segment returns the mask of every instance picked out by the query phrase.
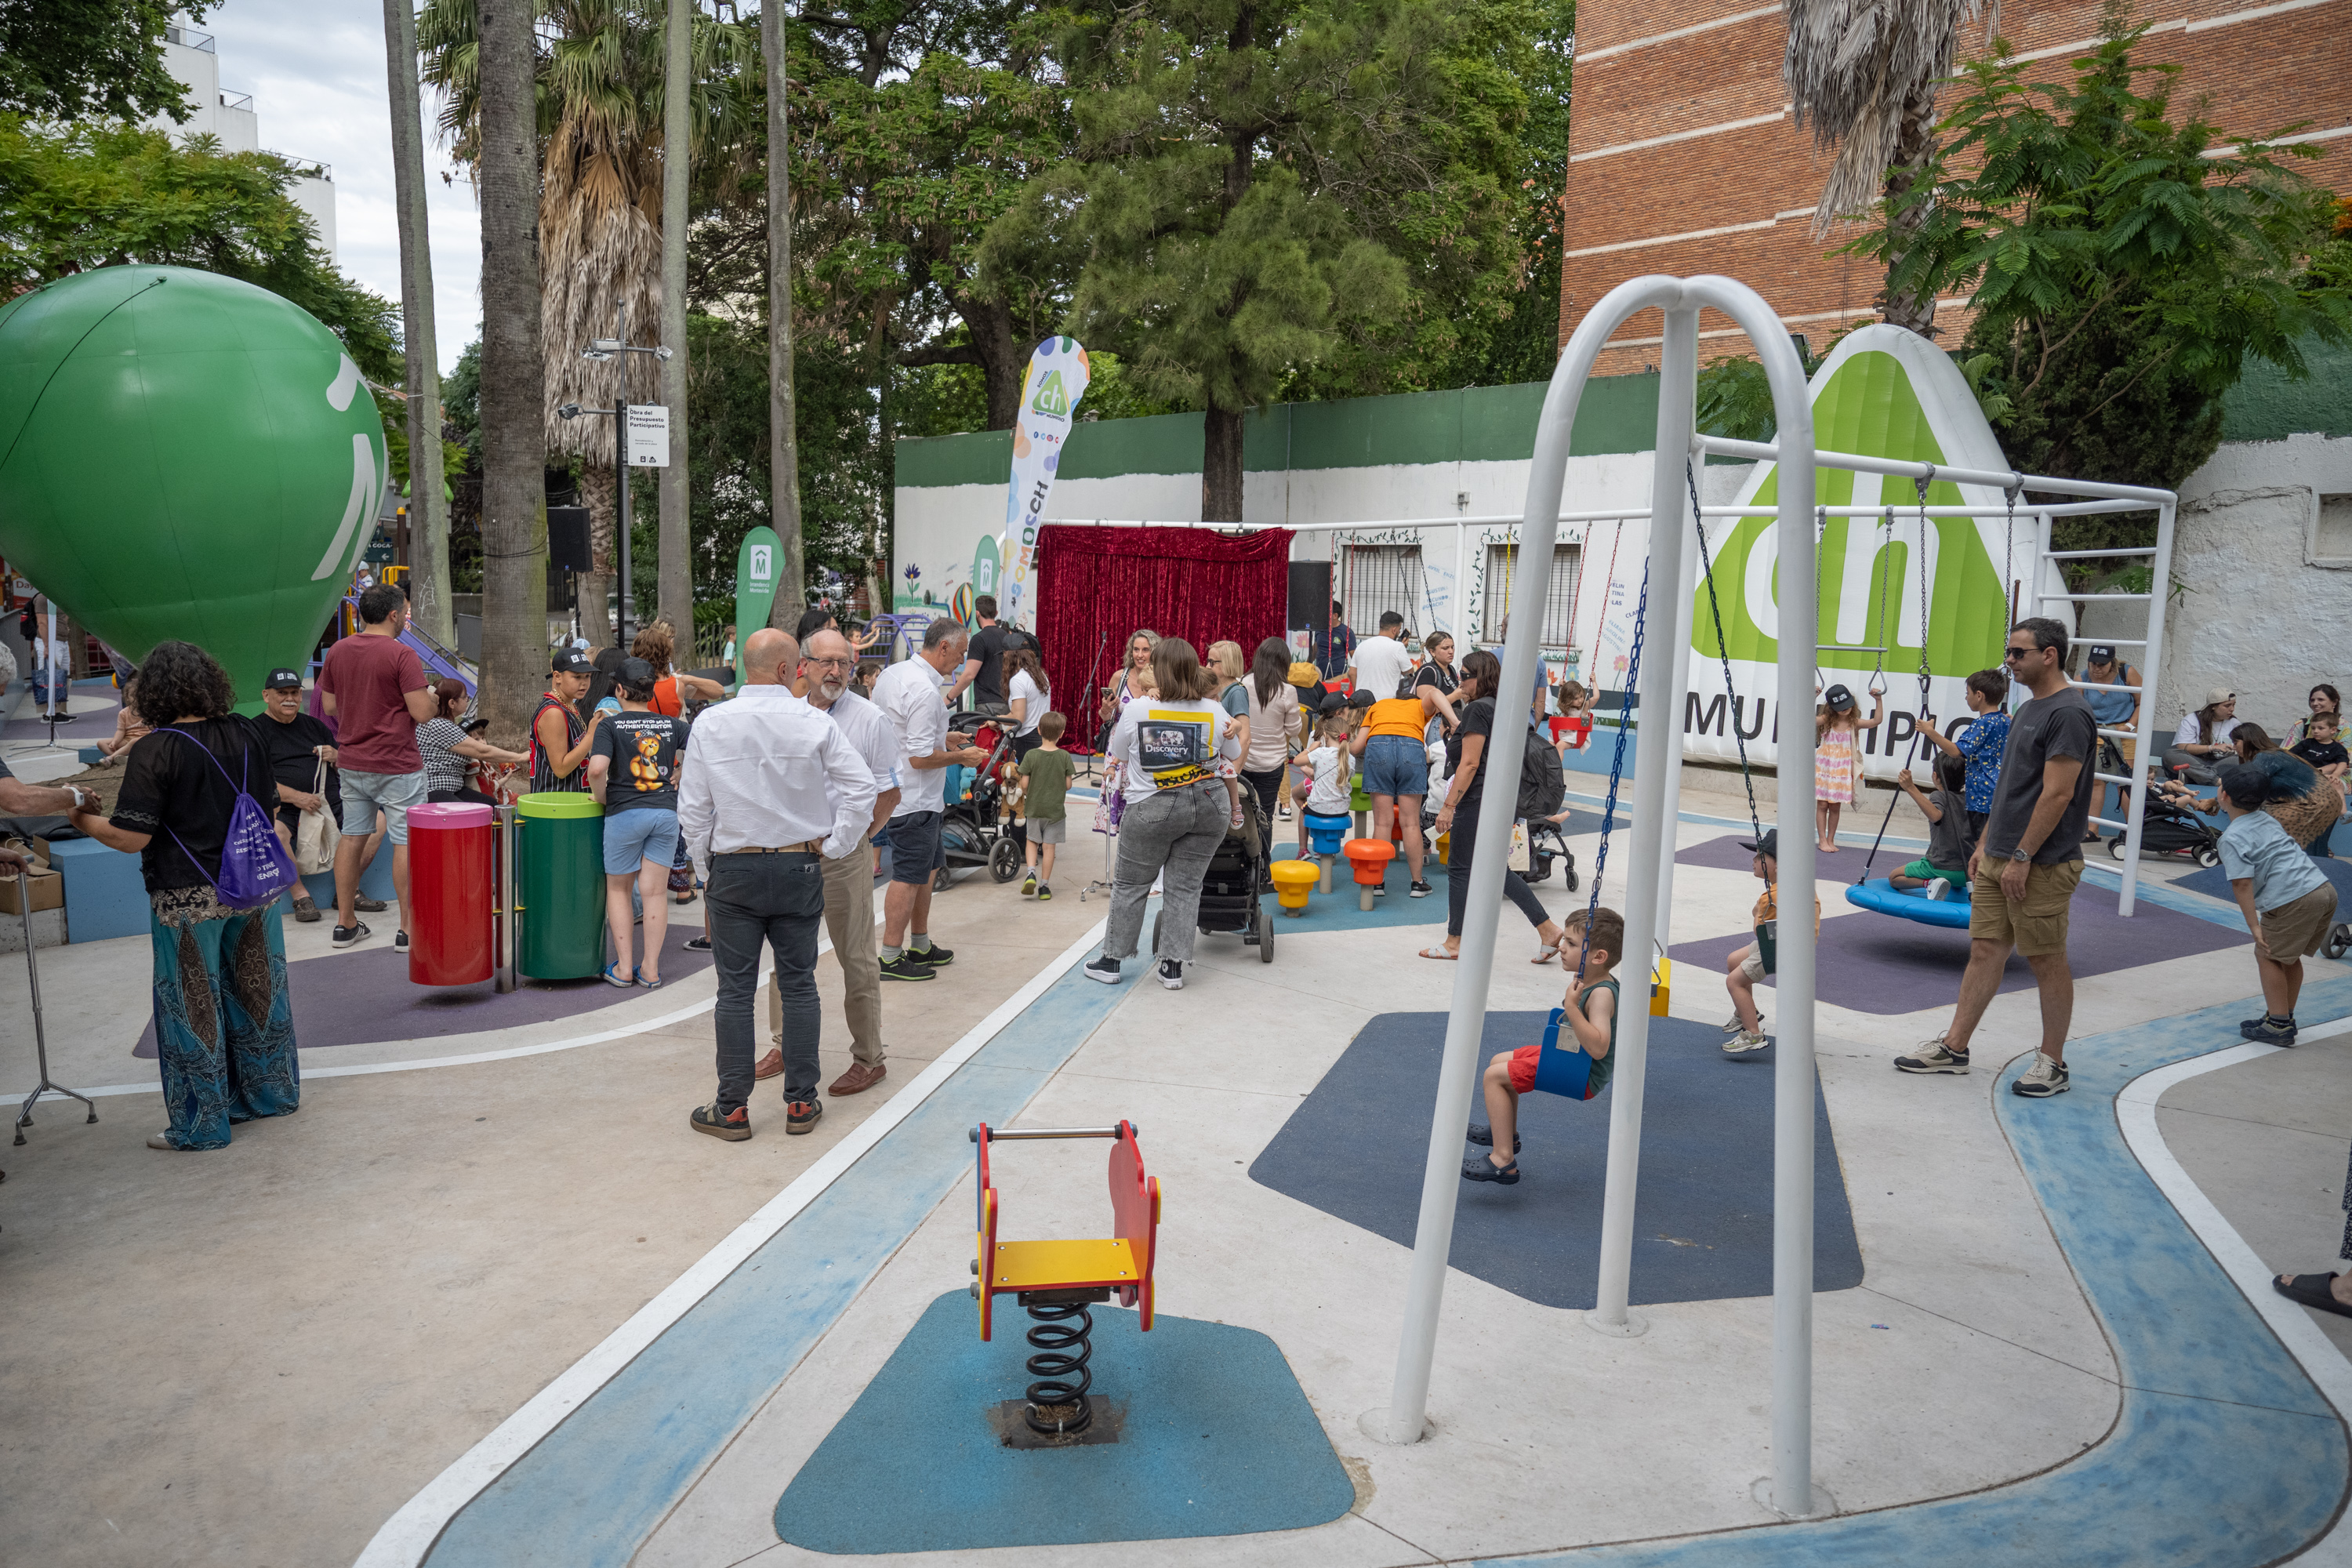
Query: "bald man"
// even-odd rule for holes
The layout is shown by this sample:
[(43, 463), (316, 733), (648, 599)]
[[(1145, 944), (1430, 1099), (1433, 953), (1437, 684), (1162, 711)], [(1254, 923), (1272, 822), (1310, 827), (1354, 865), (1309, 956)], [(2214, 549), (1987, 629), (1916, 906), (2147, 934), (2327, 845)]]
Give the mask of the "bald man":
[(743, 644), (744, 684), (735, 698), (709, 709), (695, 723), (679, 769), (679, 832), (706, 886), (719, 990), (714, 1014), (719, 1091), (710, 1105), (695, 1107), (689, 1121), (695, 1130), (730, 1142), (748, 1140), (753, 1133), (747, 1105), (754, 1085), (753, 1014), (761, 945), (774, 952), (773, 981), (782, 1005), (781, 1033), (788, 1135), (811, 1131), (824, 1111), (818, 1094), (819, 1000), (813, 973), (824, 901), (823, 861), (846, 856), (864, 842), (878, 793), (875, 778), (839, 728), (783, 685), (799, 666), (799, 647), (787, 634), (763, 627)]

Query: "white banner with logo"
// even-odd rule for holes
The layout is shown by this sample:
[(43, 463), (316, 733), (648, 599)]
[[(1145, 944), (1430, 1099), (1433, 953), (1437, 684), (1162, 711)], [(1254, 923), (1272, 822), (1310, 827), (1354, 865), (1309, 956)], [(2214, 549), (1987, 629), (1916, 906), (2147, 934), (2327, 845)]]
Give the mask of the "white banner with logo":
[(1001, 568), (1000, 620), (1008, 625), (1026, 625), (1035, 615), (1033, 590), (1038, 531), (1078, 404), (1091, 378), (1087, 353), (1074, 338), (1057, 337), (1043, 341), (1032, 353), (1013, 431), (1013, 447), (1004, 529), (1004, 557)]

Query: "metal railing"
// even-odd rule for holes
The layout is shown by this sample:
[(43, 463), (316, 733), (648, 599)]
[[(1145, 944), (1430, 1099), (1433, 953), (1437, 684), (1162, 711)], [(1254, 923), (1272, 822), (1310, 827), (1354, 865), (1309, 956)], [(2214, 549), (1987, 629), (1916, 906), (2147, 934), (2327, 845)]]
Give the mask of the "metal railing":
[(223, 90), (217, 94), (219, 107), (226, 110), (252, 111), (252, 95), (248, 93), (240, 94)]
[(215, 37), (177, 25), (167, 25), (164, 30), (164, 38), (167, 43), (188, 47), (205, 52), (216, 52)]

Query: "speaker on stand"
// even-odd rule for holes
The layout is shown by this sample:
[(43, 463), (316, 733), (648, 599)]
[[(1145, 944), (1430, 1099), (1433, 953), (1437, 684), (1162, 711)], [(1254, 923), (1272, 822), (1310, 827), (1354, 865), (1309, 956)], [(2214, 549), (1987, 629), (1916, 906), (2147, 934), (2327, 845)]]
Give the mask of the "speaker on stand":
[(578, 506), (551, 506), (547, 509), (550, 570), (564, 572), (572, 605), (572, 635), (580, 636), (577, 574), (589, 571), (593, 563), (588, 509)]

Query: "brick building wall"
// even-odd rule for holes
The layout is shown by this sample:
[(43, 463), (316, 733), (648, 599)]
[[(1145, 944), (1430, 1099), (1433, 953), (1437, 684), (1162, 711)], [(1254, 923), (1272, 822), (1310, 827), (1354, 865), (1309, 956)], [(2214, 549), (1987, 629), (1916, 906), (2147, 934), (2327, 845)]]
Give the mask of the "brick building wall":
[[(1812, 211), (1831, 162), (1794, 123), (1780, 70), (1786, 37), (1781, 6), (1738, 0), (1582, 0), (1578, 11), (1575, 104), (1566, 190), (1561, 342), (1611, 287), (1642, 274), (1724, 273), (1755, 287), (1790, 329), (1820, 346), (1847, 323), (1874, 317), (1882, 275), (1873, 263), (1828, 254), (1845, 236), (1813, 237)], [(2248, 6), (2243, 0), (2145, 0), (2138, 14), (2156, 22), (2138, 55), (2185, 68), (2172, 89), (2177, 105), (2206, 99), (2210, 121), (2233, 132), (2260, 134), (2304, 121), (2302, 136), (2326, 154), (2297, 165), (2318, 183), (2352, 195), (2352, 0), (2294, 0)], [(2100, 8), (2095, 0), (2008, 0), (2000, 13), (2000, 33), (2053, 80), (2070, 76), (2070, 59), (2096, 43)], [(1622, 324), (1601, 356), (1596, 374), (1628, 374), (1654, 364), (1662, 318), (1649, 310)], [(1745, 337), (1726, 317), (1703, 315), (1701, 360), (1749, 353)], [(1955, 346), (1965, 321), (1965, 300), (1938, 302), (1939, 342)], [(1963, 58), (1985, 54), (1990, 41), (1980, 29), (1963, 40)]]

